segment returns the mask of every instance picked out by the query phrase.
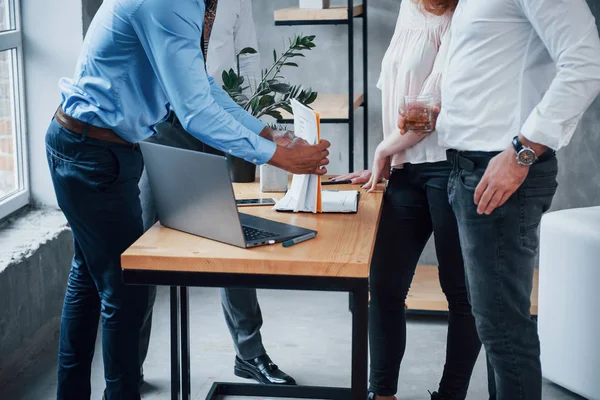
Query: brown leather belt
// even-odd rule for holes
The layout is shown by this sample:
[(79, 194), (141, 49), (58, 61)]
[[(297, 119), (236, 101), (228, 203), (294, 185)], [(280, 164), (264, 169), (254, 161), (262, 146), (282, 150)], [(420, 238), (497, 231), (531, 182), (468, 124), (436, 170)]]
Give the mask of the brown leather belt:
[(116, 143), (133, 146), (133, 144), (126, 141), (121, 138), (112, 130), (94, 126), (73, 118), (65, 114), (59, 106), (55, 116), (58, 123), (65, 128), (75, 133), (82, 135), (87, 128), (86, 136), (95, 139), (103, 141)]

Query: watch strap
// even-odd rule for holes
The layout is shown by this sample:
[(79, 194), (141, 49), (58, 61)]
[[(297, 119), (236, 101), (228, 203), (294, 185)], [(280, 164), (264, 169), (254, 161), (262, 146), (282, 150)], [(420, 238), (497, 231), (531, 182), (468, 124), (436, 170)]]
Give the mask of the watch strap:
[(520, 136), (515, 136), (512, 141), (512, 144), (514, 149), (517, 154), (523, 149), (523, 145), (520, 140), (519, 137)]

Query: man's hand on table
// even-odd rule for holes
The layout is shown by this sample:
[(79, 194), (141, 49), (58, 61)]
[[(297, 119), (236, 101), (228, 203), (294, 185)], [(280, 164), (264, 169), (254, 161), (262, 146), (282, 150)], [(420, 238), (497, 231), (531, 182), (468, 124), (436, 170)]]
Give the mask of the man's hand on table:
[(296, 137), (284, 146), (278, 145), (275, 153), (269, 162), (272, 165), (295, 174), (311, 174), (324, 175), (328, 172), (325, 166), (329, 164), (328, 158), (330, 143), (326, 140), (321, 140), (319, 144), (315, 145), (311, 145), (303, 139)]

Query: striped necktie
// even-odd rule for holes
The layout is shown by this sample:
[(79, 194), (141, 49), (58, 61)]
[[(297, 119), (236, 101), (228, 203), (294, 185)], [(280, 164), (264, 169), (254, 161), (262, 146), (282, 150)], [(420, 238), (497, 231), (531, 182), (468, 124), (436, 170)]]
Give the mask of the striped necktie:
[(218, 0), (205, 0), (205, 8), (204, 25), (201, 42), (204, 58), (206, 63), (208, 50), (208, 46), (213, 25), (215, 20), (217, 8), (217, 4)]

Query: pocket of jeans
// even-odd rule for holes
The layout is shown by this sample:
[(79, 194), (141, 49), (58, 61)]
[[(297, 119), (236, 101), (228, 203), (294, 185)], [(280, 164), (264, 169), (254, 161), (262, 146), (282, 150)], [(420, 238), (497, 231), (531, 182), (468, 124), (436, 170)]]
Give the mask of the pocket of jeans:
[(541, 219), (543, 214), (548, 211), (552, 203), (552, 200), (557, 188), (557, 184), (547, 177), (542, 179), (546, 180), (545, 187), (537, 185), (530, 186), (531, 182), (527, 182), (518, 190), (518, 194), (520, 210), (520, 227), (521, 245), (526, 248), (537, 251), (539, 247), (539, 230)]
[(98, 160), (94, 163), (93, 174), (91, 177), (96, 187), (101, 191), (105, 191), (109, 189), (119, 180), (121, 167), (119, 158), (112, 148), (102, 148), (102, 157), (98, 157)]
[(471, 191), (475, 191), (477, 187), (483, 176), (476, 172), (472, 172), (464, 170), (460, 170), (458, 176), (458, 180), (462, 186)]
[(73, 163), (77, 161), (76, 160), (68, 156), (57, 151), (50, 146), (46, 145), (47, 154), (51, 157), (56, 161), (69, 163)]

